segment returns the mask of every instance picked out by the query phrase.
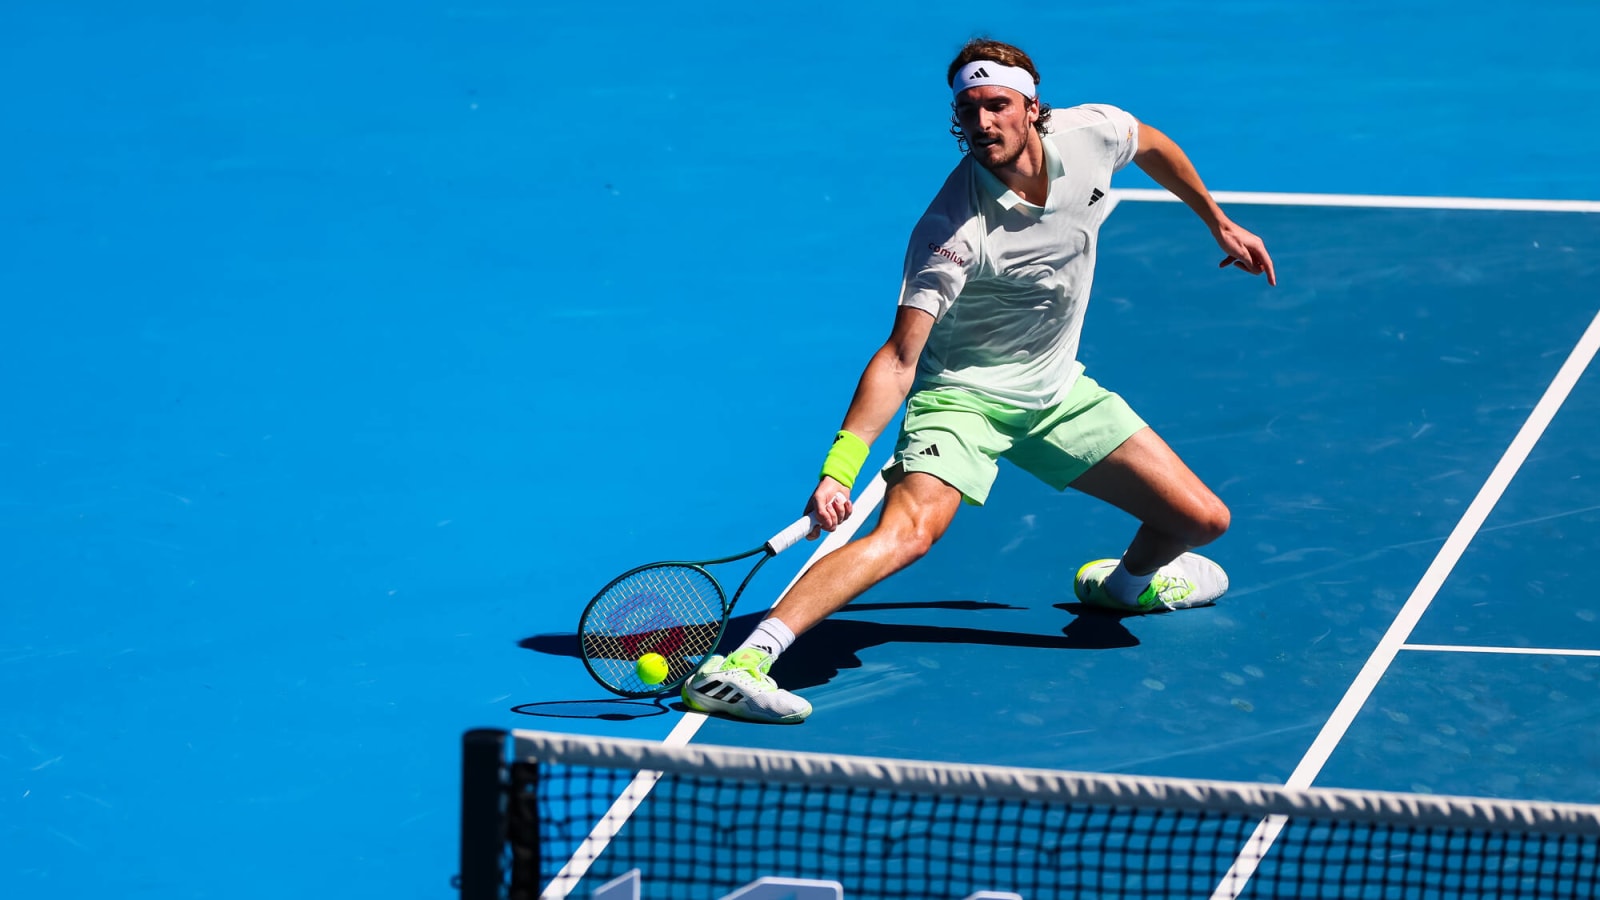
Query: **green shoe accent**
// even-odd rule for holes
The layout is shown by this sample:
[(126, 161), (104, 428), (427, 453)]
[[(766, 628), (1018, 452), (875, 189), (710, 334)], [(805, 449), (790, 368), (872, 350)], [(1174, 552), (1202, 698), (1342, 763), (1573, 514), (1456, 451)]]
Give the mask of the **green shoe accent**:
[(1138, 597), (1138, 608), (1145, 610), (1182, 608), (1183, 602), (1195, 592), (1195, 585), (1187, 579), (1179, 577), (1169, 577), (1158, 572), (1150, 583)]
[(1074, 583), (1075, 594), (1080, 601), (1088, 604), (1115, 609), (1127, 610), (1132, 608), (1116, 601), (1104, 588), (1104, 581), (1116, 567), (1119, 561), (1115, 559), (1102, 559), (1089, 562), (1080, 567), (1075, 576)]
[(732, 654), (723, 662), (720, 671), (728, 671), (736, 669), (743, 669), (767, 676), (773, 663), (773, 657), (761, 649), (754, 647), (748, 647)]

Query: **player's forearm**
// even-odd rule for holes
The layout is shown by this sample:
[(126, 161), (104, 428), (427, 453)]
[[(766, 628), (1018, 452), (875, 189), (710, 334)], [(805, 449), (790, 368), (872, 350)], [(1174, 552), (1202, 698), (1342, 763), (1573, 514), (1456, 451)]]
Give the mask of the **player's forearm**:
[(1197, 170), (1182, 149), (1168, 137), (1150, 126), (1141, 124), (1140, 137), (1140, 149), (1134, 160), (1140, 168), (1154, 180), (1185, 203), (1215, 233), (1228, 219), (1207, 190)]
[(890, 344), (879, 349), (869, 362), (859, 382), (842, 427), (870, 445), (883, 431), (904, 401), (915, 380), (916, 358), (906, 359)]

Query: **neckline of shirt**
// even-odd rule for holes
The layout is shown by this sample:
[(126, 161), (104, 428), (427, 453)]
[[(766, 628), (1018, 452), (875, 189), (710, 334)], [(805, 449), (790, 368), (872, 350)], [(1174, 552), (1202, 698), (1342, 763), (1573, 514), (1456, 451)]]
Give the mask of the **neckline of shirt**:
[(1038, 205), (1028, 202), (1008, 187), (991, 171), (974, 159), (972, 163), (980, 173), (980, 179), (998, 204), (1009, 211), (1019, 206), (1035, 213), (1042, 213), (1050, 208), (1050, 201), (1054, 194), (1050, 187), (1054, 182), (1065, 174), (1064, 165), (1056, 148), (1047, 136), (1041, 136), (1046, 163), (1047, 179), (1047, 196), (1044, 205)]

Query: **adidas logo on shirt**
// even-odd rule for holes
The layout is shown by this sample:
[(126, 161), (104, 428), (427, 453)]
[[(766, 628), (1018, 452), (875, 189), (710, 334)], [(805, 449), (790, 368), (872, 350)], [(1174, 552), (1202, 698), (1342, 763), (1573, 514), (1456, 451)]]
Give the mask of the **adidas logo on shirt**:
[(1093, 189), (1092, 194), (1088, 202), (1088, 206), (1093, 206), (1096, 202), (1104, 196), (1104, 192), (1097, 188)]

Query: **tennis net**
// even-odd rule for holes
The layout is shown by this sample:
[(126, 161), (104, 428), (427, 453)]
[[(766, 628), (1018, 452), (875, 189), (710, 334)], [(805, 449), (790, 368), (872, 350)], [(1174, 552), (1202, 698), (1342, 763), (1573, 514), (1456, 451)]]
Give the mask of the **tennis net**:
[(837, 882), (847, 900), (958, 900), (985, 892), (1002, 892), (1030, 900), (1065, 898), (1592, 898), (1600, 891), (1600, 807), (1333, 789), (1290, 790), (1270, 785), (1093, 774), (707, 746), (670, 747), (651, 742), (519, 731), (475, 730), (464, 735), (460, 887), (464, 900), (581, 897), (637, 868), (646, 900), (717, 900), (767, 875)]

